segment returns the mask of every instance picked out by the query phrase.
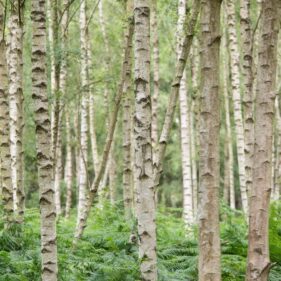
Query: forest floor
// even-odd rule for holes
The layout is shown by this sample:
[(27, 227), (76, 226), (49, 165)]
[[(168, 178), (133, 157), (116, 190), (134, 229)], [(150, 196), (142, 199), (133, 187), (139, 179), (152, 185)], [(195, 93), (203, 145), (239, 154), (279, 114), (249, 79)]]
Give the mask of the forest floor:
[[(131, 233), (135, 233), (135, 221), (126, 221), (122, 213), (120, 206), (112, 207), (106, 202), (103, 209), (94, 209), (89, 219), (85, 234), (74, 250), (72, 246), (73, 234), (75, 226), (75, 209), (70, 219), (60, 218), (57, 229), (58, 235), (59, 281), (65, 281), (140, 281), (137, 247), (130, 239)], [(160, 209), (157, 217), (158, 257), (159, 281), (197, 281), (197, 232), (196, 228), (186, 231), (180, 217), (181, 209)], [(39, 214), (36, 209), (27, 209), (23, 229), (16, 227), (8, 232), (3, 229), (3, 222), (0, 220), (0, 281), (40, 281), (40, 227)], [(221, 210), (221, 225), (222, 263), (223, 281), (244, 281), (244, 277), (246, 265), (247, 243), (246, 225), (242, 216), (239, 212), (233, 212), (224, 206)], [(271, 261), (276, 263), (271, 272), (270, 281), (281, 281), (281, 204), (276, 204), (271, 208), (270, 229), (270, 239)]]

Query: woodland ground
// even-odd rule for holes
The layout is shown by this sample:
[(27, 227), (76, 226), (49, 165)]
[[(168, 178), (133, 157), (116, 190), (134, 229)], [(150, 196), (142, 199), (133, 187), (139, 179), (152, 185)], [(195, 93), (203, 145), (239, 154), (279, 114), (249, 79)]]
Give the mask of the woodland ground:
[[(131, 233), (135, 231), (135, 223), (126, 221), (119, 206), (113, 207), (106, 203), (103, 210), (94, 209), (88, 221), (88, 225), (83, 238), (79, 243), (76, 249), (72, 248), (73, 233), (75, 225), (75, 209), (70, 219), (61, 218), (58, 223), (59, 281), (136, 281), (140, 280), (137, 247), (129, 241)], [(161, 209), (158, 214), (157, 219), (159, 281), (197, 281), (197, 230), (192, 228), (187, 236), (182, 222), (180, 209)], [(22, 230), (16, 226), (8, 232), (3, 229), (3, 221), (0, 222), (0, 281), (35, 281), (40, 280), (40, 227), (39, 214), (36, 209), (26, 209), (25, 224)], [(221, 221), (222, 267), (223, 281), (244, 281), (244, 276), (246, 265), (247, 243), (246, 225), (243, 218), (239, 212), (233, 212), (224, 206), (221, 210)], [(281, 203), (276, 203), (271, 207), (270, 226), (270, 242), (271, 260), (275, 265), (271, 272), (270, 281), (281, 281)]]

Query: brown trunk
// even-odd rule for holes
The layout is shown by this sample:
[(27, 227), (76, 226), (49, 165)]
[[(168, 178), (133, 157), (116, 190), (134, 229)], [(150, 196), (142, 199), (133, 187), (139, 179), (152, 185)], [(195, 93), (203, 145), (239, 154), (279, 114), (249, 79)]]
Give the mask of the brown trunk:
[(220, 38), (220, 14), (221, 0), (216, 0), (210, 1), (202, 0), (201, 3), (201, 102), (200, 125), (200, 167), (199, 204), (199, 269), (199, 281), (221, 281), (220, 256), (220, 241), (219, 218), (219, 180), (220, 176), (219, 167), (219, 144), (220, 122), (220, 108), (219, 85), (219, 60)]
[(254, 152), (253, 187), (250, 193), (249, 226), (249, 235), (248, 258), (246, 281), (268, 281), (269, 273), (271, 266), (269, 252), (268, 222), (269, 216), (269, 208), (271, 188), (272, 164), (272, 142), (273, 130), (274, 104), (276, 84), (277, 46), (279, 26), (279, 16), (278, 9), (280, 5), (280, 0), (268, 0), (262, 1), (261, 22), (261, 27), (259, 41), (257, 76), (256, 109), (255, 141)]

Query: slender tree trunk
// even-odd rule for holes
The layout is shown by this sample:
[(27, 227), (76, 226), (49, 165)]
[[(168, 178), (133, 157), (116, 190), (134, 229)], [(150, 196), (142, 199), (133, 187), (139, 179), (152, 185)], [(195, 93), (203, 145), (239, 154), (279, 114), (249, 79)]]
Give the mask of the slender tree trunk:
[(87, 48), (87, 31), (86, 0), (80, 0), (80, 33), (81, 55), (81, 82), (82, 86), (81, 109), (80, 139), (79, 168), (79, 193), (78, 206), (77, 229), (79, 225), (79, 222), (83, 217), (86, 207), (87, 190), (87, 186), (88, 182), (87, 174), (88, 140), (88, 99), (89, 95), (88, 74)]
[[(61, 31), (62, 37), (61, 42), (62, 52), (60, 74), (60, 90), (62, 98), (66, 98), (67, 93), (68, 63), (68, 55), (67, 51), (68, 45), (68, 27), (67, 27), (69, 15), (69, 0), (63, 0), (62, 10), (63, 12), (61, 22)], [(66, 207), (65, 212), (67, 218), (70, 212), (72, 192), (72, 161), (71, 140), (71, 136), (70, 119), (69, 112), (65, 111), (66, 139), (66, 147), (65, 180), (67, 192), (66, 193)], [(62, 178), (62, 138), (61, 134), (62, 128), (62, 123), (63, 107), (61, 107), (60, 112), (61, 119), (60, 123), (61, 125), (58, 132), (59, 149), (57, 157), (58, 163), (55, 176), (55, 184), (57, 182), (59, 185), (57, 189), (55, 186), (56, 196), (56, 202), (58, 202), (57, 214), (61, 214), (60, 191), (60, 185)], [(57, 181), (56, 180), (58, 176)]]
[(87, 203), (87, 207), (83, 215), (79, 220), (79, 224), (76, 229), (75, 236), (73, 243), (76, 244), (78, 239), (82, 236), (84, 228), (86, 227), (86, 223), (89, 213), (91, 209), (92, 203), (98, 190), (107, 165), (110, 150), (112, 143), (117, 121), (118, 114), (122, 99), (123, 95), (123, 90), (125, 81), (126, 73), (130, 64), (128, 60), (132, 46), (132, 41), (134, 26), (133, 22), (129, 17), (128, 22), (128, 32), (125, 33), (125, 37), (124, 57), (122, 65), (121, 76), (121, 81), (119, 85), (115, 101), (115, 104), (111, 115), (109, 129), (107, 135), (101, 160), (98, 172), (95, 177), (94, 181), (91, 186), (90, 191), (89, 197)]
[(250, 0), (242, 0), (240, 6), (240, 20), (241, 34), (243, 61), (243, 72), (244, 108), (244, 125), (245, 147), (245, 173), (246, 189), (249, 195), (252, 184), (253, 155), (254, 141), (254, 119), (253, 114), (254, 110), (253, 103), (253, 79), (254, 81), (253, 72), (253, 55), (252, 32), (250, 14), (250, 6), (251, 8)]
[(151, 102), (152, 102), (152, 113), (151, 136), (152, 140), (153, 156), (154, 162), (156, 161), (155, 157), (157, 150), (156, 145), (157, 147), (158, 139), (158, 107), (159, 85), (159, 40), (158, 31), (157, 8), (157, 1), (159, 0), (152, 0), (151, 3), (151, 34), (152, 38), (153, 56), (153, 93)]
[[(193, 205), (192, 182), (191, 160), (190, 139), (190, 121), (188, 101), (187, 94), (187, 85), (186, 72), (184, 71), (180, 84), (179, 94), (180, 116), (181, 145), (182, 166), (183, 182), (183, 215), (186, 225), (190, 225), (193, 220)], [(178, 56), (180, 55), (183, 41), (184, 27), (187, 5), (185, 0), (179, 0), (178, 5), (177, 42)]]
[(139, 256), (141, 263), (140, 267), (142, 280), (152, 281), (157, 280), (157, 267), (156, 244), (156, 227), (155, 220), (156, 212), (153, 176), (153, 161), (152, 156), (151, 129), (151, 113), (150, 82), (150, 14), (149, 1), (135, 0), (134, 12), (135, 26), (135, 118), (135, 122), (134, 126), (135, 138), (135, 158), (136, 198), (136, 213), (138, 225), (139, 249)]
[(198, 127), (197, 118), (198, 112), (197, 108), (199, 103), (198, 94), (198, 83), (199, 79), (200, 61), (198, 49), (198, 41), (196, 36), (193, 41), (191, 61), (192, 86), (193, 90), (193, 95), (191, 103), (190, 120), (191, 126), (190, 124), (191, 146), (192, 168), (192, 178), (193, 200), (193, 204), (194, 218), (197, 218), (198, 204), (198, 178), (197, 174), (198, 170), (197, 165), (197, 149), (199, 141), (198, 140)]
[(279, 200), (280, 196), (281, 173), (281, 119), (279, 105), (279, 97), (278, 95), (276, 96), (275, 105), (276, 127), (276, 135), (277, 139), (276, 144), (277, 142), (276, 153), (275, 173), (275, 179), (273, 187), (272, 198), (274, 200)]
[(53, 164), (51, 152), (51, 127), (48, 110), (47, 80), (46, 59), (46, 29), (45, 6), (45, 0), (32, 0), (32, 9), (31, 13), (33, 26), (32, 55), (32, 96), (34, 101), (35, 111), (36, 137), (37, 157), (39, 184), (40, 190), (39, 194), (41, 225), (41, 244), (42, 266), (42, 271), (41, 275), (42, 281), (57, 281), (57, 271), (58, 273), (57, 262), (56, 227), (56, 214), (53, 181)]
[(220, 120), (219, 76), (219, 60), (220, 38), (220, 14), (221, 0), (210, 1), (202, 0), (201, 3), (201, 81), (201, 103), (200, 126), (200, 170), (199, 223), (199, 281), (221, 281), (220, 256), (220, 241), (219, 218), (219, 180), (220, 176), (219, 167), (219, 142)]
[(192, 184), (193, 204), (193, 215), (195, 220), (197, 216), (198, 204), (198, 188), (197, 169), (197, 159), (196, 161), (197, 155), (196, 132), (195, 131), (195, 116), (194, 110), (195, 102), (193, 99), (191, 102), (190, 121), (190, 129), (191, 157), (192, 177)]
[(239, 175), (240, 189), (241, 193), (242, 203), (243, 210), (246, 216), (248, 215), (248, 197), (246, 188), (245, 171), (245, 150), (244, 127), (243, 122), (241, 101), (240, 86), (239, 53), (236, 24), (235, 6), (233, 0), (227, 0), (225, 5), (226, 11), (228, 31), (228, 39), (230, 59), (231, 84), (232, 90), (234, 110), (234, 115), (236, 134), (238, 161)]
[(112, 150), (112, 154), (110, 155), (111, 157), (110, 162), (109, 179), (109, 186), (110, 190), (109, 195), (111, 204), (113, 205), (116, 203), (117, 199), (117, 188), (116, 184), (117, 178), (116, 163), (114, 153), (113, 154), (114, 148), (114, 144), (113, 142)]
[(95, 175), (98, 171), (99, 163), (99, 158), (97, 142), (96, 133), (96, 129), (95, 122), (96, 124), (95, 115), (95, 105), (94, 92), (90, 75), (90, 71), (92, 70), (92, 57), (90, 40), (89, 36), (89, 32), (87, 32), (87, 38), (86, 36), (87, 42), (87, 53), (89, 77), (88, 76), (89, 82), (89, 92), (90, 97), (89, 100), (89, 119), (90, 123), (89, 127), (91, 143), (92, 155), (94, 167)]
[[(230, 109), (230, 98), (228, 88), (229, 74), (228, 67), (229, 63), (227, 58), (228, 56), (227, 51), (224, 51), (223, 54), (223, 88), (225, 107), (225, 111), (226, 141), (226, 149), (228, 157), (228, 161), (224, 162), (226, 167), (227, 165), (225, 177), (229, 180), (225, 181), (225, 186), (224, 195), (225, 201), (230, 203), (230, 207), (235, 210), (235, 198), (234, 177), (234, 173), (233, 169), (234, 165), (234, 159), (232, 143), (232, 132), (231, 128)], [(223, 50), (227, 50), (227, 46), (226, 31), (223, 40)]]
[(262, 1), (260, 40), (258, 54), (257, 82), (256, 103), (256, 115), (254, 157), (253, 180), (253, 187), (250, 194), (249, 225), (249, 238), (247, 272), (246, 281), (264, 281), (268, 280), (270, 270), (271, 266), (269, 254), (268, 222), (271, 187), (272, 159), (272, 143), (275, 93), (276, 89), (277, 42), (278, 44), (279, 18), (278, 8), (280, 8), (280, 1), (276, 0)]
[(8, 90), (8, 75), (6, 55), (6, 42), (3, 36), (4, 32), (4, 24), (5, 18), (4, 11), (4, 7), (0, 5), (0, 136), (1, 134), (0, 143), (1, 175), (1, 183), (3, 206), (4, 216), (4, 220), (5, 228), (9, 228), (14, 221), (13, 202), (13, 189), (11, 177), (11, 157), (10, 153), (9, 130), (9, 113)]
[(22, 60), (23, 40), (23, 17), (22, 10), (17, 1), (11, 1), (11, 14), (9, 20), (9, 28), (10, 32), (9, 39), (8, 64), (9, 76), (9, 103), (10, 125), (10, 142), (11, 164), (11, 171), (13, 190), (14, 211), (17, 213), (19, 222), (23, 222), (25, 200), (23, 176), (23, 147), (22, 142), (24, 122), (23, 119), (23, 91), (22, 87), (23, 79), (23, 64)]
[(61, 124), (59, 124), (59, 126), (57, 134), (56, 155), (54, 180), (55, 196), (56, 213), (58, 217), (61, 213), (61, 203), (60, 194), (61, 196), (60, 190), (60, 186), (62, 178), (62, 153), (61, 148), (62, 150), (61, 133)]
[(65, 214), (66, 218), (69, 218), (70, 214), (72, 199), (72, 182), (73, 178), (72, 171), (73, 167), (72, 166), (72, 156), (71, 137), (71, 131), (70, 114), (68, 110), (67, 109), (65, 113), (66, 125), (66, 154), (65, 173), (65, 180), (67, 192), (66, 195), (66, 205)]
[[(131, 55), (132, 51), (130, 51), (130, 57), (128, 57), (128, 68), (126, 74), (123, 91), (123, 152), (123, 195), (125, 215), (128, 220), (132, 217), (133, 209), (133, 182), (132, 163), (133, 159), (132, 154), (132, 143), (131, 139), (132, 131), (132, 91), (131, 87), (132, 71), (131, 72), (132, 66), (132, 59)], [(127, 9), (126, 7), (127, 16), (130, 16), (132, 13), (132, 1), (128, 0), (127, 3)]]

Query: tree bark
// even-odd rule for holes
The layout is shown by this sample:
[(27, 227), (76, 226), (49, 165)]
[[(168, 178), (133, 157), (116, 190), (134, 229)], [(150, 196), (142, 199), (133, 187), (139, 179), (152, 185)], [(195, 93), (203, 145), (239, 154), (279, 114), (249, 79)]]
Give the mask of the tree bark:
[(197, 109), (199, 105), (198, 90), (199, 75), (200, 65), (200, 61), (198, 47), (198, 39), (195, 37), (193, 41), (191, 61), (191, 66), (192, 84), (193, 94), (191, 104), (190, 119), (190, 123), (191, 133), (190, 131), (191, 139), (191, 150), (192, 164), (191, 162), (192, 168), (192, 178), (193, 206), (194, 218), (197, 218), (198, 204), (198, 178), (197, 174), (198, 170), (197, 164), (198, 144), (199, 144), (198, 137), (198, 127), (199, 125), (197, 121), (198, 110)]
[(153, 159), (154, 163), (156, 159), (155, 157), (157, 150), (156, 145), (157, 147), (158, 139), (158, 104), (159, 90), (160, 92), (159, 85), (159, 41), (158, 30), (157, 7), (157, 1), (159, 0), (155, 0), (151, 1), (151, 34), (152, 38), (153, 58), (153, 93), (151, 102), (153, 103), (151, 104), (152, 110), (152, 116), (151, 133), (153, 153)]
[(78, 229), (80, 220), (82, 219), (86, 208), (87, 189), (88, 181), (87, 173), (88, 153), (88, 100), (89, 96), (88, 73), (88, 64), (87, 55), (88, 51), (87, 40), (87, 22), (86, 9), (87, 9), (85, 0), (80, 0), (80, 33), (81, 55), (81, 85), (82, 89), (81, 106), (81, 115), (80, 134), (79, 169), (79, 190), (78, 209), (77, 222), (76, 229)]
[[(224, 99), (225, 111), (226, 141), (226, 152), (228, 156), (227, 160), (224, 165), (227, 166), (225, 170), (226, 171), (225, 178), (227, 178), (224, 183), (225, 184), (224, 189), (224, 198), (227, 203), (229, 202), (231, 208), (235, 210), (235, 196), (234, 177), (234, 173), (233, 169), (234, 165), (234, 159), (232, 141), (231, 119), (230, 118), (230, 99), (228, 87), (229, 77), (229, 68), (228, 55), (227, 51), (223, 51), (223, 67), (224, 65), (223, 71), (224, 75), (223, 76), (223, 87)], [(223, 38), (223, 50), (227, 50), (227, 46), (226, 31)]]
[(0, 5), (0, 136), (1, 134), (0, 143), (0, 148), (1, 170), (1, 187), (3, 204), (4, 220), (4, 227), (9, 228), (14, 221), (13, 194), (13, 189), (11, 177), (11, 157), (10, 153), (9, 130), (9, 112), (8, 89), (8, 75), (6, 55), (6, 42), (4, 36), (4, 22), (5, 20), (4, 7)]
[[(132, 71), (131, 72), (132, 66), (132, 59), (131, 55), (132, 51), (129, 52), (130, 56), (128, 59), (129, 65), (128, 63), (128, 68), (126, 74), (123, 91), (123, 152), (123, 195), (125, 215), (126, 218), (129, 219), (132, 217), (133, 209), (133, 182), (132, 163), (133, 159), (132, 154), (132, 143), (131, 139), (132, 131), (132, 91), (131, 87)], [(132, 12), (132, 1), (127, 1), (127, 6), (126, 11), (128, 17)]]
[(66, 193), (66, 200), (65, 217), (69, 219), (72, 201), (72, 182), (73, 178), (72, 169), (73, 169), (72, 164), (72, 157), (71, 136), (71, 131), (70, 114), (68, 110), (67, 109), (65, 113), (66, 133), (66, 153), (65, 174), (65, 180), (67, 192)]
[(254, 141), (254, 118), (253, 114), (254, 110), (253, 103), (253, 79), (254, 81), (253, 72), (253, 51), (252, 32), (250, 14), (250, 6), (251, 8), (250, 0), (242, 0), (240, 6), (240, 20), (242, 48), (243, 83), (244, 97), (244, 125), (245, 147), (245, 175), (246, 189), (249, 195), (252, 184), (253, 155)]
[(135, 89), (135, 112), (134, 121), (135, 159), (134, 159), (136, 186), (136, 212), (138, 231), (139, 255), (142, 280), (151, 281), (157, 280), (157, 267), (156, 244), (156, 224), (155, 222), (156, 212), (153, 176), (153, 165), (151, 135), (151, 108), (150, 85), (150, 44), (149, 40), (150, 36), (150, 9), (148, 0), (135, 0), (134, 4), (135, 34), (135, 75), (134, 79)]
[(219, 60), (220, 38), (220, 14), (221, 0), (210, 1), (202, 0), (201, 3), (201, 102), (200, 125), (200, 162), (199, 209), (199, 272), (199, 281), (221, 281), (220, 256), (220, 241), (219, 218), (219, 181), (220, 177), (219, 166), (219, 143), (220, 121), (219, 75)]
[(58, 273), (57, 262), (56, 227), (56, 216), (53, 180), (53, 164), (51, 152), (51, 127), (48, 110), (47, 80), (46, 59), (46, 29), (45, 6), (45, 0), (32, 0), (32, 7), (31, 14), (33, 26), (32, 55), (32, 96), (34, 103), (36, 131), (36, 137), (37, 157), (39, 184), (40, 190), (39, 194), (41, 225), (41, 242), (42, 270), (41, 275), (42, 281), (57, 281), (57, 271)]
[(271, 185), (272, 163), (272, 143), (275, 93), (276, 89), (277, 41), (278, 43), (279, 19), (278, 7), (280, 9), (280, 1), (276, 0), (262, 1), (261, 14), (261, 27), (259, 40), (257, 78), (255, 139), (254, 151), (253, 186), (250, 195), (248, 250), (248, 257), (246, 281), (264, 281), (268, 280), (270, 270), (271, 266), (269, 254), (268, 226)]
[(275, 200), (279, 200), (280, 196), (281, 173), (281, 119), (279, 105), (279, 97), (278, 95), (276, 96), (275, 105), (276, 127), (276, 139), (277, 137), (276, 145), (277, 143), (276, 150), (276, 154), (275, 171), (274, 186), (273, 184), (272, 199)]
[(23, 80), (23, 63), (22, 59), (23, 43), (23, 19), (22, 8), (17, 1), (11, 1), (11, 12), (9, 20), (9, 32), (10, 30), (9, 39), (8, 60), (9, 82), (9, 103), (10, 125), (10, 142), (11, 164), (11, 171), (13, 190), (13, 196), (14, 210), (17, 215), (17, 219), (20, 223), (23, 221), (25, 200), (23, 174), (24, 169), (23, 166), (23, 147), (22, 142), (24, 122), (23, 119), (23, 90), (22, 86)]
[(232, 90), (234, 110), (234, 118), (236, 133), (237, 151), (239, 174), (240, 189), (241, 193), (242, 203), (243, 210), (246, 216), (248, 215), (248, 197), (246, 188), (245, 171), (245, 150), (244, 127), (242, 113), (241, 99), (240, 88), (240, 81), (239, 58), (239, 52), (237, 35), (236, 24), (235, 6), (233, 0), (227, 0), (225, 4), (227, 20), (228, 40), (230, 59), (231, 84)]
[[(192, 182), (191, 160), (190, 137), (190, 115), (187, 94), (187, 86), (186, 71), (184, 71), (183, 76), (180, 83), (179, 95), (180, 117), (181, 148), (182, 163), (183, 189), (183, 214), (184, 220), (186, 225), (190, 225), (193, 221), (193, 205)], [(186, 14), (187, 4), (185, 0), (179, 0), (178, 5), (178, 12), (177, 35), (177, 48), (178, 56), (180, 56), (182, 48), (184, 30), (184, 26), (185, 18)]]

